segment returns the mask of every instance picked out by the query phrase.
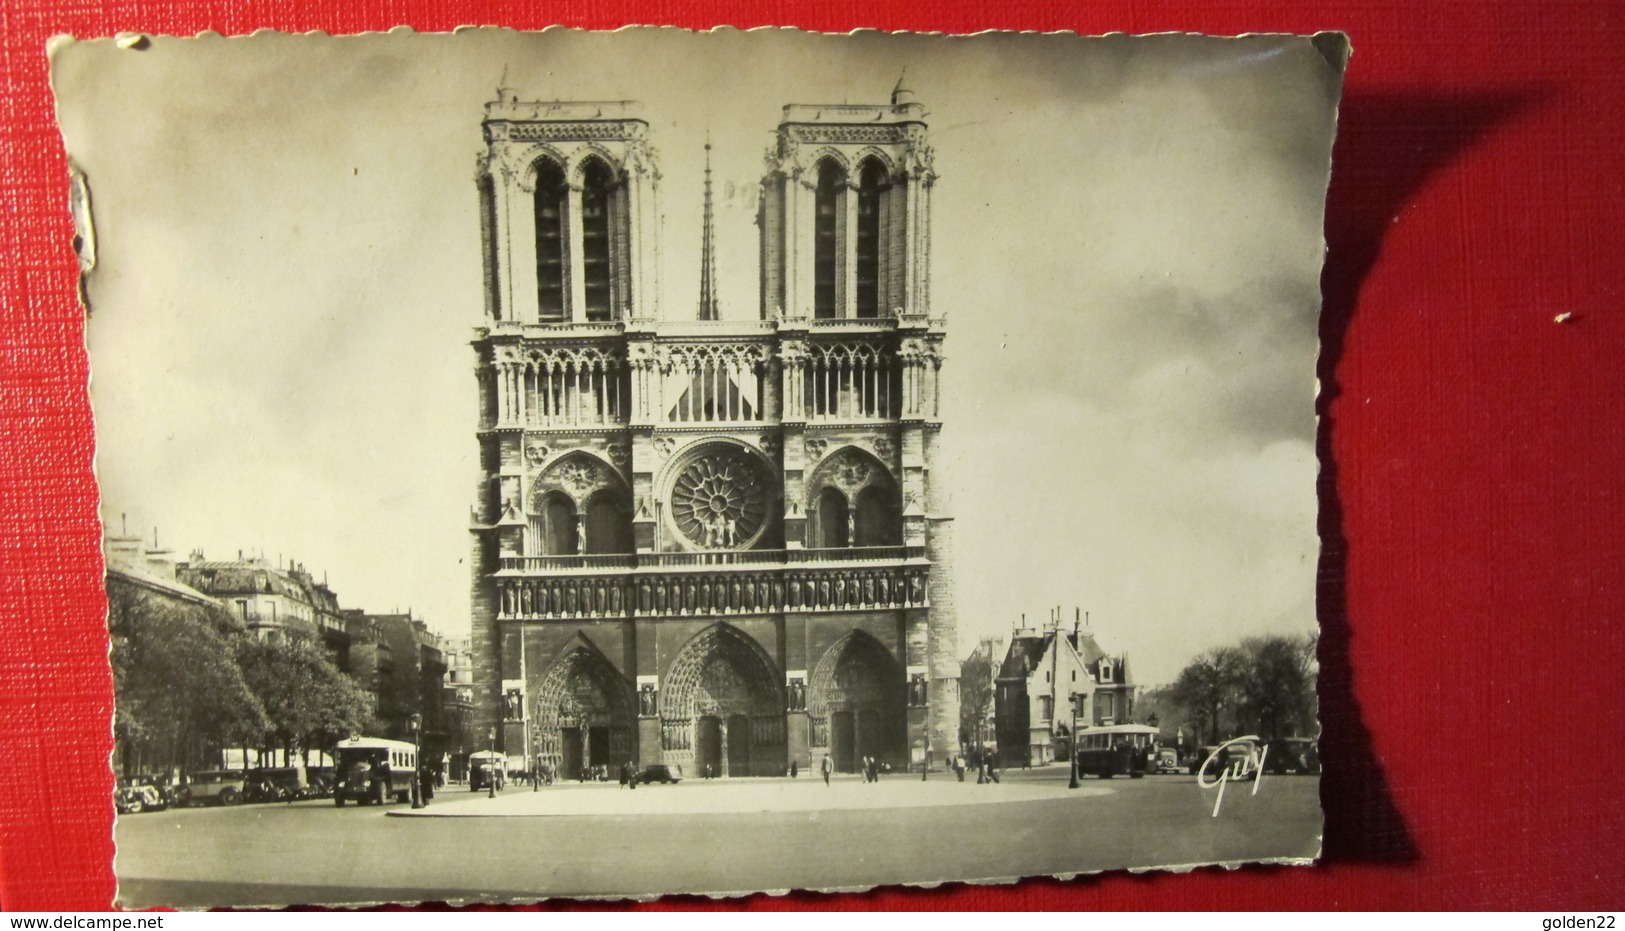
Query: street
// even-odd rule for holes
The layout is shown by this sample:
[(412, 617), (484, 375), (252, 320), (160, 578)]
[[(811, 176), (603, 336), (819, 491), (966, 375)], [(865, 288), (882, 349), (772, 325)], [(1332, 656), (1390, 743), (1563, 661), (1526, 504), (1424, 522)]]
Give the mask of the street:
[(669, 892), (734, 893), (795, 888), (828, 890), (955, 880), (991, 880), (1125, 868), (1314, 857), (1319, 849), (1318, 777), (1266, 776), (1255, 796), (1249, 783), (1228, 786), (1218, 817), (1212, 817), (1215, 793), (1187, 775), (1085, 781), (1069, 791), (1064, 768), (1008, 772), (1002, 784), (956, 783), (952, 774), (933, 773), (929, 782), (897, 773), (871, 785), (843, 776), (826, 788), (818, 778), (683, 782), (628, 791), (612, 783), (508, 788), (495, 799), (449, 786), (421, 813), (402, 806), (337, 808), (329, 801), (167, 811), (120, 817), (115, 830), (121, 905), (187, 907), (435, 901), (522, 901), (548, 897), (647, 897)]

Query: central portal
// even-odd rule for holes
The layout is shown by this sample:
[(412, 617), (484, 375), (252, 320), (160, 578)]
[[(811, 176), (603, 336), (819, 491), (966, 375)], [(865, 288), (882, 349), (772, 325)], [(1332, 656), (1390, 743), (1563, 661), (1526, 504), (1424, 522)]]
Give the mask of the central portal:
[(721, 622), (703, 630), (683, 647), (669, 669), (660, 698), (663, 760), (685, 766), (691, 777), (729, 777), (783, 775), (788, 764), (782, 679), (761, 646), (733, 626)]

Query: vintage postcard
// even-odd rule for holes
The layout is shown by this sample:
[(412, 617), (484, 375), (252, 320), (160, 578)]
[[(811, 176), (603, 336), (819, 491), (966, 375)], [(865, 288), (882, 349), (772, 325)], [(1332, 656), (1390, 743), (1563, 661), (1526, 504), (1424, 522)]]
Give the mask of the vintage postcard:
[(829, 890), (1264, 861), (1311, 864), (1320, 850), (1316, 640), (1315, 372), (1323, 207), (1347, 46), (1343, 37), (817, 34), (639, 28), (591, 32), (62, 38), (52, 46), (52, 78), (69, 155), (87, 303), (116, 697), (116, 870), (125, 906), (256, 906)]

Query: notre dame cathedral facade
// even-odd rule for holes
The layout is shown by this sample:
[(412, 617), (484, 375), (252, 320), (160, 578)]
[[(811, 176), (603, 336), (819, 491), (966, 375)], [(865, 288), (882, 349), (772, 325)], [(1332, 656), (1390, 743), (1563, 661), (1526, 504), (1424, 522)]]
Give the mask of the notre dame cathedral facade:
[(478, 178), (486, 275), (486, 322), (476, 333), (481, 476), (472, 525), (472, 640), (479, 734), (520, 769), (540, 760), (572, 778), (584, 767), (676, 762), (691, 776), (781, 775), (829, 756), (845, 772), (867, 755), (903, 768), (958, 750), (958, 672), (948, 497), (937, 475), (942, 319), (931, 316), (929, 263), (932, 160), (922, 106), (900, 84), (889, 105), (785, 106), (759, 198), (760, 308), (722, 320), (716, 300), (709, 168), (690, 196), (705, 198), (700, 294), (663, 302), (658, 273), (657, 164), (648, 126), (631, 103), (526, 102), (504, 89), (487, 108)]

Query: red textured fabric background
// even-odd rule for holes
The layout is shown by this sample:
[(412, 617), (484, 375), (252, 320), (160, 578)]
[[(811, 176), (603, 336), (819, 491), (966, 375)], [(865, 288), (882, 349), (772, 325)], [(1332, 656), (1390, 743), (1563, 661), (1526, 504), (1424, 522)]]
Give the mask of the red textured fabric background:
[[(466, 23), (611, 27), (630, 22), (844, 29), (1303, 32), (1342, 28), (1354, 43), (1331, 184), (1322, 340), (1322, 693), (1326, 862), (1315, 869), (1257, 868), (846, 895), (748, 899), (721, 907), (758, 909), (1297, 908), (1490, 908), (1591, 910), (1620, 907), (1625, 884), (1624, 639), (1617, 627), (1625, 615), (1625, 431), (1619, 272), (1624, 243), (1625, 109), (1619, 54), (1625, 10), (1607, 0), (1558, 4), (1180, 0), (1155, 9), (1129, 2), (869, 3), (636, 2), (585, 0), (533, 5), (405, 0), (307, 0), (205, 4), (4, 0), (0, 4), (0, 67), (4, 68), (0, 297), (0, 906), (9, 909), (105, 909), (113, 899), (109, 704), (83, 316), (76, 303), (64, 153), (53, 122), (43, 43), (52, 34), (282, 30), (448, 29)], [(681, 899), (646, 907), (711, 908), (707, 900)]]

